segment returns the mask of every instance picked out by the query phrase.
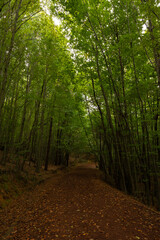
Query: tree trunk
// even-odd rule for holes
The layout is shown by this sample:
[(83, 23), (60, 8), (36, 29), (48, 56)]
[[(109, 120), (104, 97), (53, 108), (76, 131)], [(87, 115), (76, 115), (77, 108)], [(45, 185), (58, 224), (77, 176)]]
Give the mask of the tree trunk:
[(47, 150), (45, 162), (45, 168), (44, 168), (47, 172), (48, 168), (49, 159), (50, 147), (51, 142), (52, 128), (52, 120), (54, 119), (50, 118), (50, 122), (49, 133), (48, 139)]

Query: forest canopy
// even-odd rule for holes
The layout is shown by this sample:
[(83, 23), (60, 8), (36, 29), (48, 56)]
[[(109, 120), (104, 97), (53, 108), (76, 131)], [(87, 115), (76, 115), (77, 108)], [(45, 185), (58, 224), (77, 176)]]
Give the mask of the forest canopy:
[[(160, 5), (158, 0), (120, 0), (54, 0), (50, 1), (20, 0), (3, 0), (0, 4), (0, 146), (3, 153), (2, 163), (4, 164), (12, 157), (18, 167), (23, 168), (26, 161), (35, 161), (37, 171), (44, 164), (47, 170), (48, 162), (55, 164), (68, 164), (69, 154), (91, 153), (95, 155), (100, 169), (104, 171), (107, 181), (118, 188), (141, 199), (148, 204), (152, 204), (160, 208), (160, 73)], [(54, 22), (56, 16), (62, 23), (57, 26)], [(18, 156), (23, 156), (23, 162)]]

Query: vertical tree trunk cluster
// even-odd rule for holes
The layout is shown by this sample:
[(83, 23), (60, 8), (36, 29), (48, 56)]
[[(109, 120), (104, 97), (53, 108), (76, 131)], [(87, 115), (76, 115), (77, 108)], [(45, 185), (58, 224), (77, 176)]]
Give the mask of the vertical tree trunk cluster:
[(23, 170), (27, 161), (31, 165), (33, 162), (38, 172), (43, 164), (46, 171), (49, 163), (58, 165), (63, 164), (68, 165), (68, 162), (71, 149), (70, 141), (75, 130), (71, 126), (74, 121), (78, 121), (78, 113), (74, 113), (75, 117), (72, 120), (73, 111), (76, 111), (75, 106), (72, 86), (71, 86), (74, 75), (73, 64), (67, 46), (67, 42), (61, 32), (55, 25), (51, 17), (44, 12), (42, 7), (43, 3), (36, 0), (16, 0), (10, 1), (4, 0), (0, 5), (0, 149), (2, 152), (0, 162), (5, 164), (11, 161), (16, 164), (17, 168)]
[(64, 19), (67, 14), (67, 10), (71, 14), (74, 20), (68, 22), (73, 34), (71, 41), (72, 46), (76, 49), (77, 57), (77, 64), (78, 70), (82, 72), (76, 78), (86, 87), (83, 93), (87, 96), (85, 101), (90, 121), (93, 140), (93, 148), (98, 156), (99, 166), (105, 173), (107, 179), (110, 183), (126, 192), (142, 199), (145, 203), (154, 205), (160, 209), (160, 116), (160, 109), (159, 105), (160, 97), (160, 37), (159, 29), (160, 17), (160, 9), (157, 1), (131, 1), (127, 0), (121, 1), (116, 0), (110, 1), (78, 1), (76, 5), (72, 5), (72, 0), (66, 4), (59, 0), (58, 3), (65, 7)]
[(0, 5), (0, 150), (4, 153), (0, 163), (4, 164), (12, 160), (20, 170), (24, 168), (26, 161), (34, 162), (37, 172), (43, 164), (47, 171), (49, 163), (68, 165), (70, 152), (85, 152), (90, 151), (97, 156), (100, 169), (105, 172), (106, 180), (118, 188), (141, 199), (148, 204), (152, 204), (160, 209), (160, 74), (160, 34), (159, 30), (160, 18), (160, 8), (157, 1), (153, 0), (142, 1), (118, 0), (107, 1), (91, 0), (70, 0), (66, 1), (60, 0), (53, 1), (55, 13), (60, 15), (67, 22), (65, 34), (70, 35), (70, 45), (58, 27), (55, 26), (51, 17), (42, 11), (42, 2), (26, 0), (4, 0)]

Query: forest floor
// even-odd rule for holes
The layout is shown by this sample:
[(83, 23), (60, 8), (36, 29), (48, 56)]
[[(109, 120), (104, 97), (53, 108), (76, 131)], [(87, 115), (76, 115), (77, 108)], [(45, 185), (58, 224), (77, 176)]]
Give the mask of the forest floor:
[(106, 239), (113, 240), (134, 240), (138, 239), (151, 240), (160, 240), (160, 213), (154, 211), (130, 197), (115, 189), (106, 184), (102, 179), (100, 171), (92, 164), (82, 164), (67, 171), (61, 171), (54, 175), (31, 191), (23, 194), (7, 207), (0, 211), (0, 239), (21, 240), (68, 240), (102, 240)]
[(38, 185), (42, 183), (53, 176), (53, 175), (62, 170), (64, 171), (65, 167), (63, 166), (49, 166), (48, 172), (43, 169), (45, 168), (41, 168), (39, 172), (36, 172), (33, 164), (29, 166), (29, 165), (30, 164), (26, 163), (24, 171), (17, 170), (15, 166), (15, 164), (9, 163), (4, 166), (0, 165), (0, 209), (4, 208), (8, 205), (14, 200), (16, 199), (22, 194), (27, 191), (31, 191), (33, 189)]

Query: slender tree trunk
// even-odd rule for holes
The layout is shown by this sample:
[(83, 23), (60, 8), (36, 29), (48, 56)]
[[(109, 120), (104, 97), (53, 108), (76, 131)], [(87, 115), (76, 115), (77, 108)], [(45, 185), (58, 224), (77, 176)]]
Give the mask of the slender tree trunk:
[(14, 24), (12, 32), (12, 38), (11, 36), (10, 46), (8, 52), (8, 54), (6, 56), (4, 70), (2, 83), (0, 91), (0, 116), (1, 118), (1, 113), (3, 106), (5, 98), (6, 88), (8, 77), (8, 71), (10, 63), (11, 54), (14, 46), (14, 41), (17, 28), (17, 24), (19, 16), (19, 12), (21, 8), (21, 6), (22, 0), (19, 0), (18, 5), (15, 16)]
[(22, 118), (19, 137), (19, 142), (21, 142), (23, 135), (24, 127), (26, 119), (27, 106), (28, 100), (28, 94), (30, 90), (31, 80), (31, 76), (29, 74), (29, 68), (28, 66), (27, 77), (26, 91), (26, 95), (24, 104)]
[(52, 128), (52, 123), (53, 119), (51, 118), (50, 117), (50, 121), (49, 134), (48, 139), (47, 150), (45, 162), (45, 169), (47, 172), (48, 168), (49, 158), (50, 148), (51, 142)]

